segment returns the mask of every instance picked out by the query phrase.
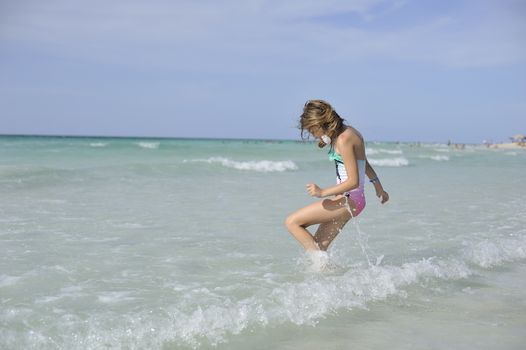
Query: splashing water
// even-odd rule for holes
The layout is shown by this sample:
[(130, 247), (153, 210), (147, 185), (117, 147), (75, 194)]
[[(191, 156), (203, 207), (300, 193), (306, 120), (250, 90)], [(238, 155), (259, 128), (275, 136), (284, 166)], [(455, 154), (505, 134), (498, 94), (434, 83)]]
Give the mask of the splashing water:
[(352, 220), (353, 224), (357, 231), (357, 241), (360, 246), (361, 250), (367, 261), (369, 267), (376, 266), (380, 264), (383, 258), (383, 256), (377, 258), (376, 262), (373, 266), (369, 257), (368, 250), (370, 250), (368, 243), (368, 235), (361, 230), (359, 225), (358, 218), (353, 215), (352, 209), (348, 197), (344, 197), (346, 198), (346, 208), (352, 216)]

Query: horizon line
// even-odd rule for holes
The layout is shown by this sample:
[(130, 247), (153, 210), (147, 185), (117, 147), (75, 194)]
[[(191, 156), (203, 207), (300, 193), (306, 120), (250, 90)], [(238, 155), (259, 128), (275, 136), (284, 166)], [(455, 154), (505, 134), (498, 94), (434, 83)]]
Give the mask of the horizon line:
[[(146, 136), (130, 135), (126, 136), (108, 135), (86, 135), (64, 134), (6, 134), (0, 133), (0, 137), (40, 137), (47, 138), (45, 137), (54, 138), (107, 138), (130, 139), (155, 139), (166, 140), (170, 139), (189, 140), (219, 140), (242, 141), (280, 141), (303, 142), (315, 142), (315, 140), (309, 139), (304, 140), (300, 139), (264, 138), (254, 138), (224, 137), (199, 137), (193, 136), (189, 137), (177, 136)], [(398, 143), (429, 143), (446, 144), (449, 142), (429, 141), (418, 141), (396, 140), (397, 141), (389, 140), (366, 140), (366, 142)], [(474, 145), (483, 144), (482, 142), (478, 143), (466, 142), (454, 142), (450, 140), (451, 144), (467, 144)]]

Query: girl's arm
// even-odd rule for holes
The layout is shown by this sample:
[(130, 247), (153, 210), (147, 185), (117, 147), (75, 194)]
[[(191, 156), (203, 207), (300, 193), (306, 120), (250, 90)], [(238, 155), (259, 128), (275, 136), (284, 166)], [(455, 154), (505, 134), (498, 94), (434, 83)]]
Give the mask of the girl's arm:
[(382, 185), (376, 173), (368, 161), (367, 159), (366, 162), (366, 166), (365, 170), (366, 174), (370, 180), (373, 184), (374, 185), (377, 197), (381, 198), (381, 202), (382, 204), (388, 201), (389, 197), (388, 193), (384, 190)]

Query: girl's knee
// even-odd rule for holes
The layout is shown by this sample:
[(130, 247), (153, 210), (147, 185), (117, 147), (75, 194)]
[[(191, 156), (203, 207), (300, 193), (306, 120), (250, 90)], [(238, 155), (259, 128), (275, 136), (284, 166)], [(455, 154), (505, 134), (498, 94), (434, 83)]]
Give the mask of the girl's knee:
[(294, 219), (293, 215), (290, 215), (285, 219), (284, 224), (287, 228), (289, 228), (294, 225)]
[(298, 219), (297, 215), (293, 214), (291, 214), (286, 218), (284, 223), (286, 227), (290, 229), (291, 228), (298, 226), (301, 226), (301, 224), (299, 220)]

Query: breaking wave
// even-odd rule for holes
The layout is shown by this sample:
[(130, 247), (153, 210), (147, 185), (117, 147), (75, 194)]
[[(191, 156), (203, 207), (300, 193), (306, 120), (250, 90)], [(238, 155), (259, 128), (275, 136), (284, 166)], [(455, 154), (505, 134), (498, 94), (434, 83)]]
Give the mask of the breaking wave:
[(406, 158), (402, 157), (396, 157), (398, 158), (394, 158), (372, 159), (368, 159), (368, 160), (371, 165), (383, 167), (400, 167), (409, 165), (409, 161)]
[[(168, 345), (199, 347), (205, 344), (216, 345), (227, 341), (227, 336), (240, 333), (257, 327), (276, 326), (289, 323), (299, 325), (314, 325), (321, 319), (342, 309), (366, 308), (368, 303), (383, 300), (395, 295), (406, 297), (404, 288), (411, 285), (420, 285), (425, 288), (428, 280), (460, 280), (479, 273), (480, 268), (487, 269), (504, 263), (526, 258), (526, 235), (493, 241), (486, 240), (475, 243), (466, 243), (458, 256), (425, 258), (417, 261), (404, 263), (399, 266), (378, 264), (367, 268), (353, 268), (338, 274), (309, 274), (303, 281), (282, 283), (257, 295), (235, 301), (228, 298), (184, 311), (175, 304), (156, 311), (139, 311), (124, 315), (114, 312), (91, 317), (83, 321), (72, 316), (63, 320), (61, 343), (68, 349), (97, 349), (102, 344), (109, 348), (162, 348)], [(39, 331), (33, 330), (22, 341), (23, 348), (55, 347), (57, 343)], [(4, 345), (13, 345), (8, 342), (17, 338), (14, 333), (2, 331)], [(115, 298), (122, 298), (119, 294), (111, 293), (103, 297), (102, 303), (113, 302)], [(2, 281), (7, 285), (17, 282), (10, 276), (2, 275)]]
[(262, 172), (281, 172), (294, 170), (298, 169), (297, 165), (292, 161), (288, 160), (284, 161), (271, 161), (267, 160), (255, 161), (235, 161), (227, 158), (221, 157), (210, 157), (212, 158), (204, 159), (186, 160), (183, 162), (203, 162), (211, 164), (219, 164), (225, 167), (240, 170)]
[(160, 143), (158, 142), (140, 142), (136, 144), (142, 148), (151, 149), (155, 149), (159, 148)]
[(429, 159), (437, 161), (448, 161), (450, 160), (449, 156), (445, 155), (431, 155), (429, 156), (419, 156), (419, 158)]
[(369, 155), (373, 155), (382, 153), (391, 154), (403, 154), (403, 152), (402, 150), (398, 150), (380, 149), (366, 148), (366, 154)]
[(95, 142), (88, 144), (92, 147), (106, 147), (108, 144), (109, 143), (99, 142)]
[(526, 258), (526, 236), (521, 236), (516, 238), (512, 238), (496, 241), (484, 240), (475, 244), (469, 243), (464, 243), (466, 246), (463, 251), (463, 255), (464, 259), (471, 263), (484, 268), (490, 268), (501, 264), (508, 261), (512, 261)]

